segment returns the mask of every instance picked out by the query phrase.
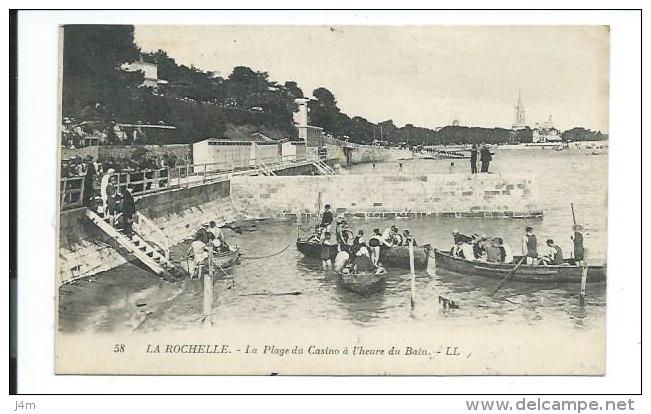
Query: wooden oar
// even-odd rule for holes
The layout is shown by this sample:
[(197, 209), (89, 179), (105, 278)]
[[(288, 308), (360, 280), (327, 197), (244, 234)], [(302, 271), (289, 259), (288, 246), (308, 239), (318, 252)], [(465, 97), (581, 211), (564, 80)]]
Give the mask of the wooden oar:
[(517, 271), (521, 265), (526, 259), (526, 256), (523, 256), (517, 264), (513, 271), (503, 278), (491, 294), (492, 297), (507, 281), (508, 281), (512, 278)]

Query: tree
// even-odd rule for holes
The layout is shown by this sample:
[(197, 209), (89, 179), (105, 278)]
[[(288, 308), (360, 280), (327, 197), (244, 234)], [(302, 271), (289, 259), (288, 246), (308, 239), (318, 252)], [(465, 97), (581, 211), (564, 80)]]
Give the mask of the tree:
[(284, 85), (285, 90), (289, 93), (295, 98), (303, 98), (304, 96), (303, 92), (296, 82), (294, 81), (286, 81)]
[(310, 120), (311, 125), (322, 127), (326, 133), (329, 133), (335, 135), (341, 135), (341, 127), (340, 118), (341, 114), (340, 110), (337, 106), (336, 100), (332, 92), (322, 86), (313, 91), (313, 96), (316, 100), (311, 100), (308, 104)]
[(101, 105), (109, 112), (114, 112), (143, 82), (144, 74), (139, 71), (132, 72), (122, 69), (122, 64), (133, 62), (139, 58), (139, 50), (134, 41), (134, 26), (120, 25), (65, 25), (64, 30), (62, 98), (63, 112), (65, 116), (74, 116), (86, 108)]

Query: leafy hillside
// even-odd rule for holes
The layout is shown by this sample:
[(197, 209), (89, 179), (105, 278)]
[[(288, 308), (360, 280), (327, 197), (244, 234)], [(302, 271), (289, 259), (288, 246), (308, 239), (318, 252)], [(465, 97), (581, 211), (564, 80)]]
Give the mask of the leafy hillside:
[[(143, 54), (134, 41), (133, 26), (121, 25), (102, 26), (94, 25), (66, 25), (64, 29), (63, 84), (63, 116), (73, 118), (76, 123), (88, 120), (98, 121), (108, 126), (110, 122), (155, 124), (160, 123), (177, 126), (174, 140), (178, 143), (192, 143), (207, 137), (243, 139), (257, 132), (275, 139), (296, 138), (297, 132), (293, 125), (294, 99), (305, 96), (296, 81), (280, 83), (270, 80), (267, 73), (242, 66), (235, 67), (230, 75), (225, 78), (195, 67), (179, 64), (163, 50)], [(437, 130), (407, 124), (399, 128), (391, 119), (375, 124), (360, 116), (350, 116), (340, 111), (335, 95), (325, 87), (319, 87), (312, 92), (313, 99), (309, 103), (310, 124), (322, 127), (325, 133), (357, 143), (368, 143), (378, 140), (394, 143), (425, 144), (437, 144), (531, 142), (531, 129), (516, 132), (501, 128), (490, 128), (450, 126)], [(155, 90), (141, 86), (145, 75), (141, 71), (131, 72), (124, 70), (123, 65), (139, 59), (158, 66), (158, 78), (169, 82)], [(605, 135), (580, 128), (575, 128), (563, 133), (564, 138), (575, 140), (602, 139)]]

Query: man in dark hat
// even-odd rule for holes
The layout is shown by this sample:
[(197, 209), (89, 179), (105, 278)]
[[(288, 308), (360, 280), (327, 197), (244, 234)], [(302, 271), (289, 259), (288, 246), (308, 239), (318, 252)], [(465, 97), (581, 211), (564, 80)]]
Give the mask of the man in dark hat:
[(96, 174), (96, 171), (92, 156), (88, 155), (85, 159), (85, 168), (86, 172), (84, 180), (84, 187), (83, 206), (90, 206), (90, 202), (94, 196), (94, 182)]
[(476, 144), (473, 144), (471, 149), (470, 158), (471, 170), (471, 174), (476, 174), (477, 172), (477, 163), (478, 149)]
[(489, 165), (492, 160), (492, 154), (487, 146), (484, 144), (482, 147), (480, 151), (481, 171), (483, 173), (487, 173), (489, 169)]
[(124, 221), (124, 234), (131, 238), (133, 234), (132, 223), (133, 225), (133, 216), (136, 212), (135, 201), (132, 194), (132, 185), (130, 184), (123, 189), (122, 194), (123, 203), (122, 204), (122, 214)]

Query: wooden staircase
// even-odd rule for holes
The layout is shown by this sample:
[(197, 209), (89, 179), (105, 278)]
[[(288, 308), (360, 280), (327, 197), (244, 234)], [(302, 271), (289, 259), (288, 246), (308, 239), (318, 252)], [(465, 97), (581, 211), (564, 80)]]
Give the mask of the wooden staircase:
[(317, 170), (321, 175), (337, 175), (336, 171), (318, 157), (314, 156), (313, 155), (310, 159), (310, 160)]
[(187, 272), (169, 259), (169, 250), (154, 243), (146, 241), (142, 235), (138, 233), (135, 227), (131, 239), (120, 229), (113, 227), (110, 222), (110, 219), (101, 217), (87, 208), (85, 215), (107, 235), (135, 257), (144, 265), (156, 274), (168, 278), (177, 278)]

